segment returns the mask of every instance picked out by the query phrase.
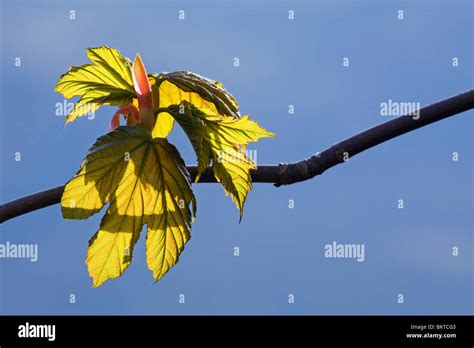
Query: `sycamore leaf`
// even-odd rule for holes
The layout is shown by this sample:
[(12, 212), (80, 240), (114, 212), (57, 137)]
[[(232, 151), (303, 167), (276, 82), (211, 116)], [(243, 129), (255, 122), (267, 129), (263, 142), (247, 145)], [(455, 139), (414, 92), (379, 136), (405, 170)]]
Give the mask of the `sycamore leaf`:
[(191, 235), (191, 221), (195, 214), (195, 199), (191, 189), (191, 181), (185, 165), (176, 148), (163, 138), (152, 138), (151, 133), (140, 125), (133, 126), (120, 126), (113, 131), (99, 138), (87, 153), (81, 169), (67, 184), (62, 197), (62, 212), (65, 219), (83, 219), (97, 212), (108, 202), (110, 203), (99, 230), (89, 242), (89, 248), (86, 262), (95, 287), (99, 286), (108, 279), (119, 277), (130, 264), (134, 246), (145, 223), (147, 226), (147, 263), (157, 281), (177, 262), (180, 254)]
[[(234, 97), (228, 92), (220, 82), (199, 75), (188, 71), (177, 71), (175, 72), (159, 74), (159, 80), (168, 81), (177, 87), (182, 91), (196, 95), (202, 100), (209, 103), (203, 103), (194, 98), (194, 100), (188, 100), (188, 98), (183, 98), (177, 102), (176, 98), (172, 104), (180, 104), (183, 100), (191, 103), (197, 107), (205, 107), (221, 115), (236, 117), (240, 117), (239, 109)], [(165, 107), (165, 105), (160, 105), (160, 107)], [(209, 105), (210, 101), (213, 105)]]
[[(166, 138), (172, 130), (174, 125), (174, 120), (170, 114), (166, 113), (159, 113), (156, 117), (155, 125), (153, 129), (153, 137)], [(152, 91), (153, 104), (155, 108), (159, 108), (160, 106), (164, 105), (168, 106), (166, 99), (160, 95), (160, 81), (157, 79), (156, 74), (149, 75), (149, 79)]]
[(216, 114), (211, 111), (213, 110), (198, 108), (188, 102), (184, 102), (178, 106), (171, 106), (167, 109), (188, 135), (198, 157), (198, 172), (197, 181), (200, 175), (209, 165), (211, 161), (214, 174), (216, 178), (222, 185), (225, 191), (230, 194), (240, 212), (240, 218), (242, 218), (243, 209), (247, 194), (252, 188), (250, 169), (256, 169), (255, 163), (248, 157), (243, 149), (249, 142), (254, 142), (264, 137), (274, 137), (274, 134), (260, 127), (255, 121), (249, 120), (247, 115), (240, 118)]
[(72, 111), (67, 117), (66, 124), (85, 114), (96, 110), (103, 104), (121, 106), (131, 103), (136, 96), (133, 84), (131, 70), (131, 64), (130, 60), (124, 57), (115, 49), (104, 46), (87, 49), (87, 55), (93, 64), (86, 64), (78, 67), (76, 66), (71, 67), (67, 73), (62, 75), (57, 83), (55, 90), (63, 94), (65, 98), (71, 98), (76, 96), (80, 96)]
[[(177, 71), (177, 72), (157, 74), (150, 74), (149, 77), (152, 87), (155, 109), (163, 109), (173, 105), (178, 105), (184, 101), (191, 103), (197, 107), (211, 110), (213, 113), (235, 117), (239, 117), (238, 106), (233, 96), (227, 92), (223, 85), (218, 81), (212, 80), (190, 72), (184, 71)], [(174, 119), (170, 114), (164, 111), (158, 114), (153, 134), (156, 137), (166, 137), (171, 131), (173, 127)]]
[[(158, 281), (177, 263), (180, 255), (191, 235), (191, 225), (197, 208), (191, 185), (190, 176), (178, 151), (166, 139), (177, 120), (189, 137), (198, 157), (198, 173), (196, 180), (211, 163), (214, 175), (238, 207), (241, 219), (246, 198), (252, 187), (250, 171), (257, 166), (245, 153), (247, 143), (274, 136), (246, 116), (240, 117), (238, 106), (234, 98), (221, 83), (187, 71), (147, 75), (145, 67), (138, 54), (133, 63), (113, 48), (103, 46), (86, 50), (92, 63), (72, 68), (60, 78), (55, 89), (67, 98), (80, 97), (66, 120), (66, 124), (105, 105), (121, 106), (113, 116), (110, 124), (113, 131), (99, 138), (89, 150), (79, 170), (66, 186), (61, 201), (63, 217), (67, 219), (85, 219), (98, 212), (109, 202), (98, 232), (90, 239), (86, 263), (95, 288), (109, 279), (121, 276), (131, 263), (134, 246), (139, 238), (143, 225), (147, 226), (146, 250), (148, 267), (152, 270), (154, 279)], [(126, 118), (127, 126), (119, 127), (121, 114)]]

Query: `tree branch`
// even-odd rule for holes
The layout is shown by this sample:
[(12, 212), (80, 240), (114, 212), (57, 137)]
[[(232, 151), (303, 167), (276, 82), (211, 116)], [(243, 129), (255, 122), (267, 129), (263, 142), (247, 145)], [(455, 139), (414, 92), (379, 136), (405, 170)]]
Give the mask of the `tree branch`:
[[(252, 182), (272, 183), (276, 186), (287, 185), (307, 180), (321, 174), (328, 169), (367, 149), (406, 133), (446, 118), (474, 108), (474, 89), (423, 108), (419, 111), (419, 115), (408, 115), (402, 116), (376, 126), (331, 146), (327, 149), (304, 160), (290, 164), (268, 165), (258, 166), (257, 170), (251, 172)], [(64, 185), (43, 191), (0, 205), (0, 224), (10, 219), (60, 202)], [(209, 167), (200, 178), (199, 183), (214, 183), (217, 181)], [(188, 166), (193, 182), (197, 172), (197, 166)]]

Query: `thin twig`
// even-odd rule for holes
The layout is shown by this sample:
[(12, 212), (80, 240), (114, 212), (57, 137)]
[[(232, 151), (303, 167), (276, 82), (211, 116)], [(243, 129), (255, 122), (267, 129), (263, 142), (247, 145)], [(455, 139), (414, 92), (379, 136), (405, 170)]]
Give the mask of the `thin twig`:
[[(301, 161), (289, 164), (269, 165), (263, 165), (251, 173), (253, 182), (266, 183), (272, 183), (276, 186), (287, 185), (307, 180), (321, 174), (330, 168), (372, 147), (406, 133), (446, 118), (474, 108), (474, 89), (420, 109), (419, 114), (402, 116), (376, 126), (351, 137), (336, 144), (321, 152)], [(16, 217), (60, 202), (64, 185), (43, 191), (0, 205), (0, 223)], [(209, 167), (200, 178), (199, 183), (215, 183), (216, 180)], [(197, 166), (187, 166), (194, 181), (197, 171)]]

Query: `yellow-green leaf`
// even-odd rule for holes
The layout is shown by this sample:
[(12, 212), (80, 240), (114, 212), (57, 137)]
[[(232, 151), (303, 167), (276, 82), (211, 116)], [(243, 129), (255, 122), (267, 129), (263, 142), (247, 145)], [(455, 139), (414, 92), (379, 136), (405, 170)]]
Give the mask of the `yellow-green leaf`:
[(147, 244), (147, 262), (154, 275), (155, 280), (159, 280), (178, 260), (179, 256), (191, 234), (191, 221), (195, 213), (195, 199), (191, 189), (191, 181), (183, 160), (173, 145), (163, 138), (152, 138), (150, 132), (139, 125), (134, 126), (122, 126), (98, 139), (86, 156), (81, 169), (67, 184), (62, 199), (62, 211), (65, 218), (83, 219), (97, 212), (108, 202), (110, 203), (99, 230), (90, 241), (86, 263), (95, 288), (108, 279), (120, 277), (132, 260), (133, 248), (145, 223), (148, 227)]
[[(152, 88), (154, 105), (155, 109), (168, 107), (172, 105), (179, 105), (181, 102), (186, 101), (200, 108), (209, 109), (212, 113), (236, 117), (239, 117), (238, 106), (233, 96), (225, 90), (224, 86), (218, 81), (212, 80), (190, 72), (184, 71), (177, 71), (177, 72), (157, 74), (150, 74), (149, 77)], [(167, 137), (173, 127), (174, 119), (168, 112), (160, 112), (157, 116), (156, 123), (153, 132), (153, 137)]]
[(55, 90), (63, 94), (65, 98), (80, 97), (73, 109), (66, 119), (66, 124), (85, 114), (90, 111), (95, 111), (103, 104), (121, 106), (131, 103), (135, 95), (131, 72), (131, 64), (130, 60), (124, 57), (115, 49), (104, 46), (87, 49), (87, 54), (92, 63), (79, 66), (72, 66), (67, 73), (62, 75), (57, 83)]
[(198, 108), (188, 102), (184, 102), (178, 106), (170, 106), (169, 111), (186, 132), (194, 148), (198, 158), (198, 174), (197, 179), (212, 161), (212, 166), (215, 177), (222, 185), (226, 193), (230, 194), (240, 212), (242, 218), (243, 209), (247, 194), (252, 188), (250, 169), (256, 169), (256, 164), (245, 154), (244, 147), (250, 142), (254, 142), (264, 137), (274, 137), (274, 134), (260, 127), (255, 121), (249, 120), (247, 115), (240, 118), (215, 114), (209, 109)]
[(236, 117), (240, 117), (239, 109), (234, 97), (224, 88), (223, 84), (219, 82), (188, 71), (178, 71), (169, 73), (163, 73), (159, 75), (159, 80), (168, 81), (177, 87), (183, 95), (179, 96), (172, 90), (167, 93), (172, 95), (173, 102), (166, 105), (160, 105), (160, 107), (165, 107), (169, 105), (177, 105), (184, 101), (190, 102), (197, 107), (203, 107), (221, 115)]
[[(156, 116), (156, 120), (154, 128), (152, 133), (153, 137), (166, 138), (172, 130), (174, 125), (174, 118), (167, 113), (161, 113)], [(152, 95), (154, 108), (158, 108), (163, 105), (168, 106), (167, 101), (164, 97), (162, 99), (161, 95), (162, 93), (160, 92), (161, 88), (158, 84), (158, 80), (155, 74), (149, 76), (150, 83), (152, 90)]]

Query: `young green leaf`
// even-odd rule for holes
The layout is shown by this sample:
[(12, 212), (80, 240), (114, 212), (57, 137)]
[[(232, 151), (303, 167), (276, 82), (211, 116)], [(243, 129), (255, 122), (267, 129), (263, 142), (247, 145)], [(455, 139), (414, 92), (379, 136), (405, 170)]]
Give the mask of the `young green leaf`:
[[(161, 113), (156, 116), (155, 125), (153, 131), (153, 137), (166, 138), (171, 132), (173, 128), (174, 124), (174, 118), (167, 113)], [(167, 101), (162, 95), (162, 92), (164, 88), (159, 85), (160, 81), (157, 79), (156, 74), (150, 74), (149, 79), (152, 91), (153, 104), (155, 109), (161, 106), (168, 106)]]
[[(111, 119), (110, 128), (115, 130), (99, 138), (86, 155), (80, 169), (65, 187), (61, 202), (63, 216), (67, 219), (84, 219), (101, 210), (105, 204), (110, 203), (98, 231), (90, 241), (86, 263), (95, 288), (109, 279), (119, 277), (128, 267), (132, 259), (133, 248), (144, 225), (148, 225), (146, 243), (147, 263), (157, 281), (177, 263), (180, 254), (191, 235), (191, 223), (195, 216), (196, 206), (189, 174), (179, 152), (165, 139), (173, 129), (175, 118), (188, 135), (198, 156), (198, 174), (196, 180), (211, 163), (215, 177), (232, 197), (239, 210), (241, 219), (246, 196), (252, 186), (250, 172), (256, 165), (245, 153), (246, 143), (274, 136), (246, 116), (240, 117), (238, 106), (234, 98), (221, 83), (186, 71), (148, 75), (138, 54), (133, 64), (116, 50), (105, 46), (86, 50), (92, 64), (72, 68), (59, 79), (56, 90), (68, 98), (81, 97), (68, 117), (66, 123), (105, 104), (120, 106)], [(127, 127), (119, 126), (121, 115), (126, 119)]]
[(249, 142), (255, 142), (264, 137), (274, 137), (275, 135), (260, 127), (255, 121), (249, 120), (247, 115), (240, 118), (215, 114), (210, 110), (197, 107), (185, 101), (178, 106), (174, 105), (168, 108), (169, 112), (181, 126), (188, 135), (198, 157), (198, 174), (196, 181), (212, 160), (212, 166), (215, 177), (222, 185), (226, 193), (230, 193), (232, 198), (240, 212), (240, 218), (242, 218), (243, 209), (247, 194), (252, 188), (250, 169), (256, 169), (256, 165), (245, 153), (243, 149)]
[(99, 286), (108, 279), (119, 277), (130, 264), (134, 245), (138, 239), (143, 225), (147, 223), (147, 263), (157, 281), (177, 262), (180, 254), (191, 235), (191, 221), (195, 214), (195, 199), (191, 189), (191, 181), (185, 165), (176, 148), (163, 138), (152, 138), (151, 133), (140, 125), (134, 126), (121, 126), (106, 135), (99, 137), (87, 154), (81, 169), (67, 184), (61, 201), (63, 216), (67, 219), (83, 219), (97, 212), (108, 202), (110, 203), (99, 230), (89, 242), (88, 256), (86, 262), (95, 287)]
[[(150, 74), (149, 77), (153, 92), (153, 98), (155, 109), (163, 109), (172, 105), (179, 105), (181, 102), (186, 101), (198, 107), (208, 109), (214, 113), (228, 116), (239, 117), (238, 106), (233, 96), (225, 90), (224, 86), (218, 81), (212, 80), (187, 71), (178, 71), (173, 73)], [(171, 131), (173, 127), (174, 119), (168, 112), (160, 112), (157, 116), (156, 125), (153, 134), (156, 137), (166, 137)]]
[(136, 96), (133, 84), (131, 70), (131, 64), (130, 60), (124, 57), (115, 49), (104, 46), (87, 49), (87, 55), (93, 64), (86, 64), (78, 67), (76, 66), (71, 67), (67, 73), (62, 75), (57, 83), (55, 90), (63, 94), (65, 98), (71, 98), (77, 96), (81, 96), (72, 111), (67, 117), (66, 124), (87, 113), (97, 110), (103, 104), (121, 106), (131, 103)]
[(172, 104), (177, 105), (184, 101), (186, 101), (198, 107), (204, 107), (209, 109), (218, 114), (225, 116), (240, 117), (239, 109), (234, 97), (229, 93), (219, 81), (212, 80), (194, 73), (186, 71), (178, 71), (169, 73), (163, 73), (158, 76), (159, 80), (167, 81), (176, 86), (179, 90), (180, 94), (184, 92), (184, 95), (192, 96), (194, 98), (181, 98), (172, 90), (166, 93), (172, 98), (173, 102), (166, 105), (160, 105), (160, 107), (165, 107)]

